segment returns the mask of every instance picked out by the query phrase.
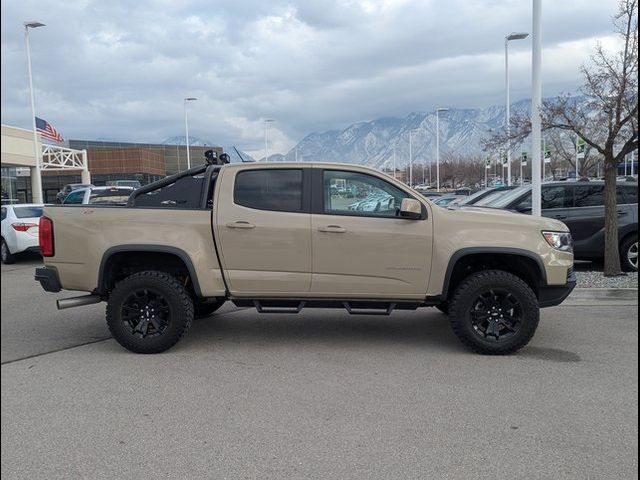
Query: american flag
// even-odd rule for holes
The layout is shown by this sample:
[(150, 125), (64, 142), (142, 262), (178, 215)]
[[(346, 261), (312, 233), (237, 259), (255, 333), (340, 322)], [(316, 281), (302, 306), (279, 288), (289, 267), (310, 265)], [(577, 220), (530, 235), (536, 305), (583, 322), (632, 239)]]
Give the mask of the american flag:
[(36, 123), (36, 131), (40, 133), (43, 139), (51, 140), (57, 142), (62, 142), (64, 139), (56, 129), (50, 124), (46, 121), (40, 118), (35, 117)]

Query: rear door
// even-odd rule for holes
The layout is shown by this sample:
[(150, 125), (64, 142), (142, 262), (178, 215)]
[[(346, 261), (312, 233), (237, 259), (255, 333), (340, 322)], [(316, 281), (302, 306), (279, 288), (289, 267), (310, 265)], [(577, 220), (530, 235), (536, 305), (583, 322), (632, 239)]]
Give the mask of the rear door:
[(217, 182), (218, 187), (215, 205), (215, 228), (220, 259), (230, 293), (236, 296), (294, 296), (308, 293), (311, 282), (311, 253), (309, 169), (266, 166), (258, 168), (225, 168)]
[(424, 298), (431, 266), (432, 238), (432, 222), (426, 215), (420, 220), (410, 220), (397, 216), (402, 199), (413, 196), (390, 182), (383, 177), (367, 173), (314, 167), (312, 219), (313, 259), (312, 295), (322, 297), (345, 298)]
[(570, 213), (570, 220), (567, 224), (570, 228), (575, 244), (574, 250), (577, 255), (592, 256), (602, 256), (604, 249), (604, 224), (605, 220), (604, 211), (604, 185), (600, 184), (590, 184), (586, 183), (575, 185), (575, 207)]

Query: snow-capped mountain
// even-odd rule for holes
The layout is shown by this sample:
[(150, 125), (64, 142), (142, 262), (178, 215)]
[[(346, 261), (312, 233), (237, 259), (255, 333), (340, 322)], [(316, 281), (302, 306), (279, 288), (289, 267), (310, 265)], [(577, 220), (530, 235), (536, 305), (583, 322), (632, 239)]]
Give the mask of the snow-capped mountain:
[[(172, 136), (159, 143), (167, 145), (186, 145), (186, 136)], [(216, 144), (208, 140), (199, 138), (197, 137), (189, 136), (189, 142), (190, 146), (216, 146)]]
[[(367, 165), (378, 168), (391, 167), (395, 151), (396, 165), (399, 167), (408, 164), (411, 136), (411, 149), (414, 162), (424, 163), (436, 157), (436, 116), (435, 112), (414, 112), (403, 118), (382, 118), (367, 122), (356, 123), (343, 130), (333, 130), (309, 134), (285, 155), (270, 155), (270, 161), (286, 160), (295, 161), (297, 156), (298, 161), (321, 161), (353, 163)], [(489, 131), (503, 128), (505, 119), (505, 106), (492, 106), (484, 109), (452, 109), (439, 113), (440, 135), (440, 154), (445, 155), (449, 152), (464, 156), (483, 154), (481, 140), (489, 135)], [(530, 100), (523, 100), (512, 105), (511, 110), (512, 114), (530, 111)]]

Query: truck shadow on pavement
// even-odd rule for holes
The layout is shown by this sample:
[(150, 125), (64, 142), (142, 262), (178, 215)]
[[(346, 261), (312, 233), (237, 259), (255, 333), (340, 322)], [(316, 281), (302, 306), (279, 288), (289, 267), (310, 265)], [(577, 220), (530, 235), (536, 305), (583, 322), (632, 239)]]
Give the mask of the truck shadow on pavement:
[(263, 345), (283, 346), (304, 343), (311, 345), (326, 344), (349, 344), (356, 345), (383, 344), (391, 346), (404, 345), (415, 345), (451, 351), (466, 351), (459, 342), (451, 330), (447, 317), (433, 309), (421, 309), (410, 312), (399, 311), (384, 317), (369, 315), (351, 315), (339, 310), (325, 310), (309, 309), (300, 314), (258, 314), (252, 309), (237, 309), (233, 310), (225, 308), (218, 313), (206, 318), (195, 320), (190, 332), (178, 345), (200, 348), (206, 345), (214, 346), (219, 342), (257, 343)]

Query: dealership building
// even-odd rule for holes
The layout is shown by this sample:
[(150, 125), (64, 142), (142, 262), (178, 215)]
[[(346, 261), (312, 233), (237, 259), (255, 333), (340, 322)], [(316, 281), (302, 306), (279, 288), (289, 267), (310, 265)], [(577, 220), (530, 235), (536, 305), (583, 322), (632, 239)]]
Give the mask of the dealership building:
[[(91, 183), (98, 186), (113, 180), (138, 180), (144, 185), (187, 168), (187, 150), (185, 145), (173, 145), (103, 141), (69, 140), (67, 148), (43, 144), (38, 134), (38, 148), (42, 156), (41, 178), (44, 202), (54, 202), (58, 191), (67, 183)], [(36, 164), (33, 131), (2, 124), (1, 154), (2, 166), (2, 200), (23, 203), (32, 201), (32, 179), (35, 173)], [(222, 152), (221, 147), (199, 146), (189, 147), (191, 166), (203, 163), (205, 150), (214, 149), (219, 156)]]

